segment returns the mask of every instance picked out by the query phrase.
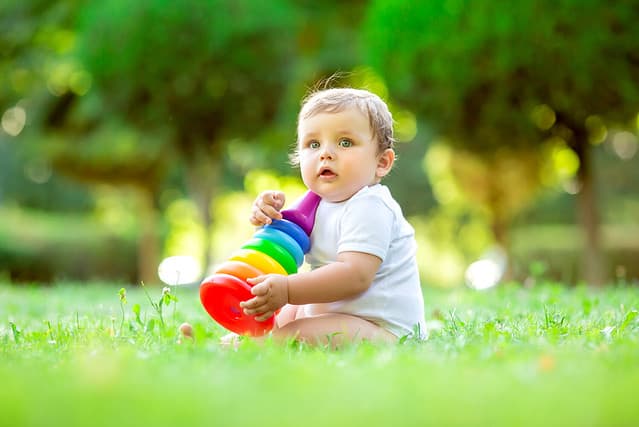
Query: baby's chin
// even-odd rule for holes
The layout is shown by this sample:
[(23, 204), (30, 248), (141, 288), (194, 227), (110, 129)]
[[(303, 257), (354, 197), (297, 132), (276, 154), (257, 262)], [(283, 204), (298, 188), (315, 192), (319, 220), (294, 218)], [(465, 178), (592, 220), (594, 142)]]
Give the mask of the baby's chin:
[(343, 202), (349, 199), (354, 196), (357, 192), (361, 190), (361, 188), (354, 191), (327, 192), (317, 191), (313, 191), (317, 194), (324, 200), (332, 203), (336, 203)]

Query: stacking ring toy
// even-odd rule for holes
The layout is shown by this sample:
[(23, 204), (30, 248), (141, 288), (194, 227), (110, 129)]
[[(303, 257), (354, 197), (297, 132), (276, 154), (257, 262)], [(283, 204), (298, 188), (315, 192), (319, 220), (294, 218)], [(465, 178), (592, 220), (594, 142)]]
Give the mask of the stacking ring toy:
[(265, 273), (254, 266), (240, 261), (229, 260), (217, 267), (216, 272), (219, 274), (227, 274), (235, 277), (244, 281), (245, 281), (249, 278), (256, 277)]
[(271, 330), (275, 324), (274, 316), (263, 322), (256, 321), (254, 316), (245, 315), (239, 303), (253, 298), (251, 291), (252, 285), (248, 283), (247, 279), (267, 274), (280, 274), (284, 275), (296, 273), (298, 267), (302, 265), (304, 254), (310, 250), (310, 237), (314, 224), (316, 211), (321, 197), (309, 191), (290, 208), (282, 211), (283, 220), (274, 220), (269, 224), (258, 230), (250, 241), (246, 243), (225, 262), (216, 268), (213, 274), (205, 279), (200, 286), (200, 299), (204, 308), (211, 317), (223, 327), (235, 333), (252, 336), (260, 336)]
[(320, 197), (316, 194), (309, 191), (301, 199), (296, 202), (292, 208), (281, 212), (284, 219), (289, 221), (301, 227), (307, 236), (310, 236), (314, 225), (317, 206), (319, 205)]
[(261, 274), (281, 274), (285, 276), (286, 272), (282, 266), (269, 256), (253, 249), (241, 249), (231, 255), (230, 260), (246, 263), (255, 267), (263, 273)]
[(297, 272), (297, 266), (292, 255), (281, 246), (271, 241), (258, 238), (254, 238), (242, 246), (242, 249), (253, 249), (269, 256), (285, 269), (287, 274), (293, 274)]
[(239, 305), (241, 301), (247, 300), (253, 297), (250, 290), (251, 286), (244, 281), (231, 275), (217, 273), (214, 281), (205, 281), (200, 288), (200, 294), (206, 296), (202, 301), (208, 302), (215, 301), (215, 314), (214, 318), (219, 324), (227, 329), (234, 331), (240, 331), (244, 334), (254, 336), (260, 336), (271, 330), (274, 324), (274, 316), (263, 322), (258, 322), (252, 317), (244, 315), (242, 309)]
[(271, 224), (264, 227), (267, 228), (273, 228), (281, 231), (287, 234), (293, 238), (298, 244), (301, 248), (304, 253), (307, 253), (310, 249), (310, 234), (307, 235), (301, 227), (294, 223), (285, 219), (280, 220), (273, 220)]
[(254, 237), (269, 240), (279, 245), (287, 250), (293, 257), (298, 268), (303, 264), (304, 258), (304, 252), (298, 243), (289, 235), (273, 227), (265, 227), (255, 232)]

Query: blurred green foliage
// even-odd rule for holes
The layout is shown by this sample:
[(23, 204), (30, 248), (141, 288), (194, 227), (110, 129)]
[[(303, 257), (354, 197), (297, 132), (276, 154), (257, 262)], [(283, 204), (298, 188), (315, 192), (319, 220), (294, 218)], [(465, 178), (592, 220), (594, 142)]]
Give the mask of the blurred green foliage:
[(605, 141), (609, 128), (635, 131), (639, 94), (639, 30), (635, 23), (639, 15), (638, 7), (623, 2), (614, 4), (601, 0), (523, 1), (510, 8), (499, 2), (486, 3), (461, 0), (414, 2), (391, 0), (374, 0), (370, 9), (364, 31), (368, 59), (386, 78), (393, 96), (430, 120), (438, 134), (449, 143), (483, 159), (473, 160), (465, 153), (458, 153), (452, 167), (468, 198), (486, 207), (497, 242), (508, 248), (507, 229), (514, 216), (530, 203), (537, 190), (553, 173), (543, 165), (550, 160), (557, 163), (555, 170), (575, 174), (579, 221), (584, 229), (584, 278), (592, 284), (605, 281), (598, 232), (600, 211), (595, 191), (590, 147)]
[[(333, 84), (367, 87), (387, 100), (396, 121), (399, 162), (386, 182), (417, 229), (425, 284), (456, 285), (463, 283), (464, 269), (496, 241), (512, 250), (513, 274), (524, 280), (534, 260), (570, 265), (594, 245), (574, 232), (574, 213), (592, 213), (591, 229), (598, 221), (623, 228), (639, 215), (639, 204), (633, 192), (639, 178), (636, 154), (639, 113), (636, 7), (626, 3), (526, 1), (511, 5), (462, 1), (412, 3), (398, 0), (313, 1), (143, 0), (138, 2), (63, 0), (58, 2), (8, 0), (0, 4), (0, 219), (2, 223), (0, 275), (30, 277), (23, 272), (50, 263), (53, 273), (44, 277), (83, 277), (64, 250), (24, 251), (20, 236), (36, 232), (46, 248), (64, 247), (95, 260), (84, 264), (99, 277), (131, 279), (131, 269), (148, 282), (158, 279), (155, 274), (160, 257), (187, 253), (204, 262), (215, 262), (235, 247), (250, 228), (243, 220), (249, 202), (258, 191), (275, 186), (296, 194), (299, 188), (298, 171), (287, 164), (287, 152), (294, 141), (299, 100), (322, 79), (335, 75)], [(629, 278), (639, 276), (627, 260), (639, 250), (639, 241), (620, 242), (605, 227), (600, 241), (609, 258), (606, 273), (611, 279), (622, 264)], [(541, 241), (525, 231), (537, 225), (560, 225), (568, 230), (567, 247), (550, 233)], [(24, 208), (47, 213), (48, 219), (24, 213), (31, 221), (58, 224), (45, 229), (14, 218)], [(97, 267), (98, 258), (111, 259), (114, 246), (123, 248), (108, 268)], [(574, 283), (584, 276), (575, 271), (566, 280)], [(50, 231), (56, 227), (76, 237)], [(551, 248), (567, 252), (550, 256)], [(578, 202), (591, 193), (590, 203)], [(94, 227), (102, 232), (84, 233)]]
[(117, 271), (116, 279), (129, 282), (134, 281), (137, 277), (136, 242), (139, 236), (135, 229), (112, 228), (98, 219), (79, 214), (67, 214), (62, 217), (40, 212), (14, 208), (0, 208), (0, 266), (9, 266), (8, 270), (0, 271), (0, 276), (9, 281), (24, 282), (49, 283), (62, 280), (98, 280), (105, 277), (114, 277), (113, 271)]

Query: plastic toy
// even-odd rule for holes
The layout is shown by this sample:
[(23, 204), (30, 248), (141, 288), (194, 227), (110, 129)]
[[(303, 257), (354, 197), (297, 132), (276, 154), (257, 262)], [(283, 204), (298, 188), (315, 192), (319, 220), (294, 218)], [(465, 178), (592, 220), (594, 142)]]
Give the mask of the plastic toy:
[(258, 229), (251, 240), (246, 243), (227, 260), (215, 269), (214, 273), (202, 282), (200, 288), (200, 300), (207, 313), (223, 327), (233, 332), (244, 335), (257, 336), (263, 335), (274, 327), (274, 316), (263, 322), (259, 322), (252, 316), (245, 315), (239, 304), (253, 297), (250, 291), (252, 285), (245, 280), (261, 275), (274, 273), (286, 275), (296, 273), (298, 267), (302, 265), (305, 255), (310, 249), (310, 237), (314, 224), (316, 211), (321, 197), (309, 191), (288, 209), (282, 211), (283, 220), (275, 220), (270, 224)]

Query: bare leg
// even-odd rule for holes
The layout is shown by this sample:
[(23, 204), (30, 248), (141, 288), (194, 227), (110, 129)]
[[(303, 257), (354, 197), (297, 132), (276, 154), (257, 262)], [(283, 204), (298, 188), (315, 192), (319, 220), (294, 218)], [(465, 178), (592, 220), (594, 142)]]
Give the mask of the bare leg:
[(388, 331), (367, 320), (354, 316), (336, 313), (325, 313), (315, 316), (298, 318), (274, 330), (272, 334), (275, 339), (280, 341), (292, 338), (313, 345), (325, 345), (329, 344), (334, 348), (350, 343), (356, 343), (364, 340), (373, 342), (386, 343), (392, 343), (397, 342), (397, 338)]
[(284, 306), (276, 316), (276, 327), (282, 327), (287, 324), (296, 319), (298, 311), (299, 306), (288, 304)]

